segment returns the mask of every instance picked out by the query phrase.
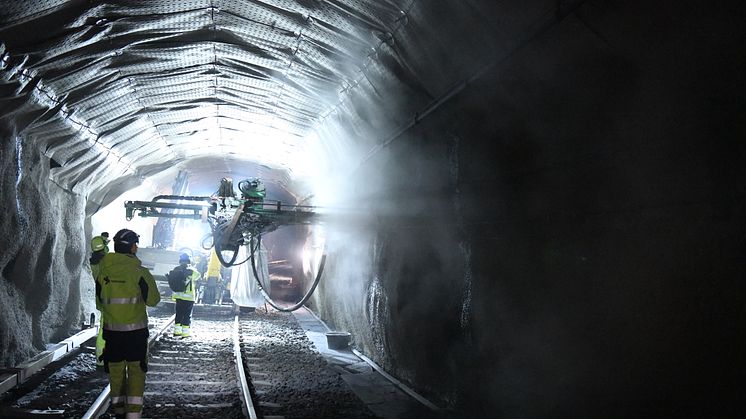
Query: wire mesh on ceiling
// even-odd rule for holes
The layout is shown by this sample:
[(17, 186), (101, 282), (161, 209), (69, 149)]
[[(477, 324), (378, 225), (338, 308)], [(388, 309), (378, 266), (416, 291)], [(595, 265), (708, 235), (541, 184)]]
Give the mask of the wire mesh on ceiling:
[[(117, 1), (95, 2), (38, 0), (34, 1), (3, 1), (0, 19), (0, 39), (13, 62), (35, 81), (32, 88), (18, 94), (31, 94), (67, 111), (58, 118), (76, 127), (51, 131), (48, 123), (43, 130), (31, 126), (29, 132), (44, 142), (66, 136), (67, 147), (52, 148), (51, 156), (64, 164), (57, 172), (61, 184), (67, 184), (92, 165), (124, 164), (123, 172), (161, 165), (165, 167), (188, 158), (228, 151), (273, 167), (292, 170), (292, 156), (303, 150), (303, 141), (320, 116), (338, 103), (346, 85), (358, 78), (363, 63), (400, 16), (401, 1), (307, 0), (263, 0)], [(104, 150), (109, 158), (100, 159)]]

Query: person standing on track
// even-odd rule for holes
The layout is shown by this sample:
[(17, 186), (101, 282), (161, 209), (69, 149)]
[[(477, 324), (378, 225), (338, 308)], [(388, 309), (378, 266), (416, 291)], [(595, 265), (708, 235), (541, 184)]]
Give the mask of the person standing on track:
[(175, 301), (175, 313), (174, 336), (189, 337), (190, 333), (191, 317), (195, 299), (196, 282), (200, 280), (201, 276), (197, 269), (190, 265), (191, 262), (188, 254), (182, 253), (179, 259), (179, 266), (175, 267), (168, 275), (173, 277), (179, 270), (179, 276), (184, 278), (184, 289), (179, 291), (174, 290), (172, 296)]
[[(98, 236), (92, 238), (91, 245), (92, 254), (89, 260), (92, 275), (95, 281), (100, 271), (99, 264), (101, 260), (109, 251), (108, 245), (109, 241), (109, 235), (107, 231)], [(96, 366), (101, 367), (105, 366), (102, 358), (105, 341), (103, 337), (103, 316), (100, 316), (99, 323), (99, 327), (96, 342)], [(101, 308), (98, 299), (96, 301), (96, 309), (101, 311)]]
[(108, 253), (100, 260), (96, 288), (97, 302), (101, 308), (104, 321), (103, 334), (106, 344), (103, 354), (104, 368), (109, 374), (112, 407), (117, 418), (135, 419), (141, 417), (148, 352), (148, 317), (145, 305), (154, 307), (160, 300), (160, 295), (153, 277), (136, 256), (140, 237), (132, 230), (122, 229), (113, 237), (115, 253)]

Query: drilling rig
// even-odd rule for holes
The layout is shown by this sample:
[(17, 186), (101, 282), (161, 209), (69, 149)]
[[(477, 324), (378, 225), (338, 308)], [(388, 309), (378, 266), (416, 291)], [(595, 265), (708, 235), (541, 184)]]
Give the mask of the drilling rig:
[(210, 224), (211, 234), (202, 239), (202, 248), (209, 249), (214, 246), (218, 258), (223, 266), (228, 267), (234, 266), (240, 246), (248, 246), (251, 254), (256, 250), (262, 234), (276, 230), (279, 226), (319, 223), (320, 219), (313, 206), (286, 204), (278, 200), (266, 199), (266, 189), (261, 179), (249, 178), (238, 182), (238, 195), (234, 189), (232, 178), (222, 178), (216, 193), (210, 196), (159, 195), (148, 201), (125, 201), (126, 219), (130, 220), (136, 215), (144, 217), (175, 218), (201, 220)]

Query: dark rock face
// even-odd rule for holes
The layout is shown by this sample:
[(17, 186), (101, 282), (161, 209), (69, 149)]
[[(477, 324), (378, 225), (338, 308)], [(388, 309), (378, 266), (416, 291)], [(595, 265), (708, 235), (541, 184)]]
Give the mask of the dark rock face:
[[(442, 38), (443, 27), (407, 27), (395, 35), (400, 46), (421, 41), (423, 57), (406, 56), (423, 74), (470, 82), (451, 95), (434, 80), (421, 79), (435, 99), (412, 92), (407, 103), (389, 102), (377, 125), (368, 123), (377, 98), (394, 96), (401, 87), (384, 68), (368, 72), (369, 90), (356, 96), (349, 112), (326, 126), (330, 143), (338, 132), (357, 132), (386, 144), (357, 167), (346, 198), (370, 212), (369, 223), (329, 233), (331, 249), (325, 280), (315, 301), (318, 311), (338, 329), (351, 331), (358, 345), (390, 371), (427, 394), (480, 416), (637, 416), (733, 409), (742, 385), (736, 384), (735, 353), (729, 349), (744, 312), (739, 300), (744, 222), (743, 217), (746, 176), (743, 111), (745, 53), (734, 42), (733, 33), (743, 34), (722, 8), (695, 9), (589, 2), (564, 18), (529, 28), (511, 20), (519, 31), (495, 36), (483, 54), (496, 54), (494, 66), (472, 68), (449, 54), (468, 54), (467, 37)], [(442, 4), (416, 13), (461, 13)]]

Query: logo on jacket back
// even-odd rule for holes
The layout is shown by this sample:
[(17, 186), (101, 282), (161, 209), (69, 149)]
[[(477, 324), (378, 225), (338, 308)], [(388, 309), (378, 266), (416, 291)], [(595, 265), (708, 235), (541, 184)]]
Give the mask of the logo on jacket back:
[(119, 280), (112, 280), (107, 276), (108, 277), (104, 277), (104, 283), (105, 285), (109, 285), (110, 282), (115, 283), (124, 283), (127, 281)]

